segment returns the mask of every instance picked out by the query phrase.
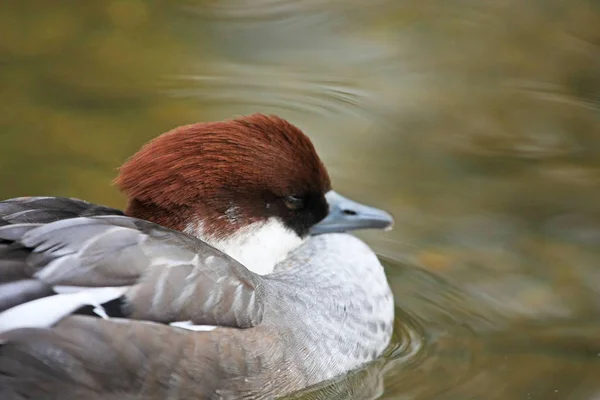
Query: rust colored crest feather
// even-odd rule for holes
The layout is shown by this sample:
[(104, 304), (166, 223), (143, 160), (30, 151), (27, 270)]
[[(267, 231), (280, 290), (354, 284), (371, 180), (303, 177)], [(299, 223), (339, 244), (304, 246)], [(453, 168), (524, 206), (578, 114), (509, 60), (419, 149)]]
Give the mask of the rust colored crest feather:
[(221, 122), (199, 123), (176, 128), (158, 137), (147, 144), (121, 167), (115, 183), (129, 197), (128, 215), (153, 221), (175, 229), (183, 229), (193, 216), (201, 215), (203, 219), (216, 220), (234, 204), (247, 217), (260, 215), (261, 210), (256, 210), (259, 198), (264, 205), (282, 196), (323, 193), (330, 189), (329, 177), (310, 140), (296, 127), (277, 116), (254, 115)]

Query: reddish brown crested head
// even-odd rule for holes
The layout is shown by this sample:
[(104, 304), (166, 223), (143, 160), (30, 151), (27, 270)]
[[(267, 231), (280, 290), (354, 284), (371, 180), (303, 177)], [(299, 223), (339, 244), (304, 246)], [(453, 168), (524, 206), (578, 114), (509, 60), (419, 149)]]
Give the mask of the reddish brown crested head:
[(327, 172), (308, 137), (298, 128), (278, 117), (256, 114), (221, 122), (200, 123), (179, 127), (158, 137), (147, 144), (121, 167), (115, 183), (128, 197), (127, 215), (152, 221), (176, 230), (194, 231), (190, 226), (196, 226), (200, 236), (219, 240), (250, 224), (275, 217), (300, 237), (306, 236), (310, 227), (325, 217), (328, 207), (324, 195), (331, 187)]

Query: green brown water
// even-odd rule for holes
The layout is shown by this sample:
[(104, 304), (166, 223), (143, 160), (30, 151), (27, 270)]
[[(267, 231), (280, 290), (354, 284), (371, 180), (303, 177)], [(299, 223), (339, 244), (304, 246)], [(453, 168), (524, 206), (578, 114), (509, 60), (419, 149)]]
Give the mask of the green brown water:
[(308, 391), (296, 398), (469, 399), (599, 399), (600, 391), (600, 4), (597, 0), (353, 0), (75, 1), (4, 1), (0, 21), (0, 198), (30, 195), (71, 196), (120, 207), (124, 199), (109, 184), (121, 162), (147, 140), (178, 125), (256, 112), (275, 113), (294, 122), (312, 137), (340, 193), (392, 211), (397, 220), (395, 231), (361, 233), (384, 260), (397, 305), (397, 340), (386, 358), (337, 381)]

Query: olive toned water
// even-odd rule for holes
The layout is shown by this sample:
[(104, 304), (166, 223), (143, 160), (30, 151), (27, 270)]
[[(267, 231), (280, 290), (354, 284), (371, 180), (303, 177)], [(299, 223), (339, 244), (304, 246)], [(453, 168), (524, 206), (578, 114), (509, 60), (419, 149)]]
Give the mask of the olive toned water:
[(598, 399), (600, 395), (600, 4), (597, 0), (370, 0), (272, 0), (156, 1), (124, 0), (95, 2), (58, 1), (4, 1), (0, 15), (0, 198), (28, 195), (67, 195), (120, 207), (124, 199), (109, 185), (117, 167), (143, 143), (174, 126), (256, 112), (276, 113), (294, 122), (312, 137), (340, 193), (392, 211), (398, 220), (394, 232), (359, 234), (382, 256), (397, 304), (396, 341), (386, 358), (343, 379), (292, 397), (297, 398), (470, 399)]

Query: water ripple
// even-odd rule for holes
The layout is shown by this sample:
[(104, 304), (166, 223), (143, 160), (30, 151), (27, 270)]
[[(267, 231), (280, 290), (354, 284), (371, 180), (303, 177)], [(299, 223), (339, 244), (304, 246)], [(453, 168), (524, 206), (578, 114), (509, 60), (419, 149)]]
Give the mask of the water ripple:
[(274, 66), (270, 67), (262, 65), (246, 65), (231, 63), (220, 63), (215, 69), (192, 75), (183, 75), (173, 78), (181, 82), (183, 88), (168, 90), (167, 94), (176, 97), (190, 97), (202, 102), (212, 104), (239, 104), (269, 107), (328, 115), (332, 113), (345, 113), (360, 114), (365, 112), (361, 105), (369, 100), (369, 93), (356, 85), (348, 78), (331, 75), (319, 75), (299, 70), (282, 70)]

